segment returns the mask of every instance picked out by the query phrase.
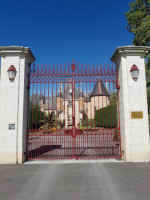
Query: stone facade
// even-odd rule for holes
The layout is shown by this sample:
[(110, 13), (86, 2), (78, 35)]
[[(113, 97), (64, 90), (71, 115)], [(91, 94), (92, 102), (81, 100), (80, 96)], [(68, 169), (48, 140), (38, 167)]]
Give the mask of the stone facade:
[[(57, 119), (61, 120), (65, 125), (65, 127), (72, 126), (73, 126), (73, 116), (75, 116), (75, 126), (77, 127), (79, 126), (81, 121), (80, 119), (83, 119), (83, 115), (86, 114), (89, 120), (90, 119), (94, 119), (95, 113), (96, 110), (107, 106), (110, 102), (109, 98), (109, 94), (103, 83), (103, 82), (98, 81), (100, 82), (95, 83), (95, 85), (92, 90), (92, 91), (87, 97), (84, 93), (84, 91), (82, 92), (76, 88), (75, 89), (75, 99), (73, 98), (74, 96), (74, 91), (72, 91), (72, 86), (68, 84), (67, 84), (65, 88), (62, 92), (60, 90), (58, 93), (57, 97), (53, 95), (53, 101), (54, 103), (52, 107), (52, 98), (51, 96), (46, 98), (46, 100), (39, 100), (39, 104), (42, 111), (49, 113), (53, 112), (53, 111), (58, 114)], [(74, 103), (75, 105), (75, 113), (74, 110)]]

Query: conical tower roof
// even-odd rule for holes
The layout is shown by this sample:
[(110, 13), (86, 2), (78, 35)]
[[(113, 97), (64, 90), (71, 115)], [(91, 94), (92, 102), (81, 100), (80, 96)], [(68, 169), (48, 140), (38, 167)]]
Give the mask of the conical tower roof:
[[(68, 99), (68, 95), (70, 90), (72, 91), (72, 84), (71, 83), (67, 83), (64, 89), (63, 93), (63, 97), (66, 101)], [(78, 99), (78, 93), (76, 87), (75, 88), (75, 99)]]
[(98, 81), (95, 85), (91, 93), (90, 97), (97, 96), (110, 96), (107, 90), (102, 81)]
[(84, 93), (83, 95), (83, 91), (82, 90), (79, 94), (79, 99), (80, 97), (85, 98)]

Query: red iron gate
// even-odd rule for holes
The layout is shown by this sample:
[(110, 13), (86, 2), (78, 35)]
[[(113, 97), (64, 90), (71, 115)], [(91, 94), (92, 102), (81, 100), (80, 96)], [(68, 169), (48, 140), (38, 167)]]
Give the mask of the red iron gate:
[(29, 86), (30, 84), (29, 97), (28, 148), (28, 160), (39, 159), (82, 159), (121, 158), (121, 145), (119, 115), (119, 103), (118, 94), (119, 90), (118, 83), (118, 74), (113, 66), (90, 66), (75, 64), (73, 60), (73, 64), (70, 64), (62, 66), (32, 66), (29, 76)]

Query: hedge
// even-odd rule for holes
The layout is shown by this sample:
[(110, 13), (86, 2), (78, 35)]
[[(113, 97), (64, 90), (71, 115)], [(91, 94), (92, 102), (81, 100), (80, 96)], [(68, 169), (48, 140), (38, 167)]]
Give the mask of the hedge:
[(35, 106), (31, 107), (33, 106), (30, 106), (29, 111), (29, 129), (33, 129), (31, 128), (36, 129), (37, 129), (42, 125), (40, 121), (40, 120), (44, 119), (44, 112), (40, 111), (41, 110), (37, 107)]
[(117, 105), (109, 105), (109, 106), (102, 108), (98, 110), (96, 110), (94, 120), (95, 118), (96, 124), (97, 127), (112, 128), (116, 128), (118, 124), (117, 113)]

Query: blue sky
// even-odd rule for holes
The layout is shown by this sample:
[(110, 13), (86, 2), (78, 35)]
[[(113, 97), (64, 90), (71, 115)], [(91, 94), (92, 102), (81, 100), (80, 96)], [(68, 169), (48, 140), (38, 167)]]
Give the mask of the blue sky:
[(28, 0), (24, 1), (18, 0), (1, 1), (0, 18), (0, 46), (8, 46), (13, 45), (30, 47), (37, 60), (36, 63), (41, 64), (63, 64), (72, 61), (73, 58), (83, 64), (110, 64), (110, 58), (117, 46), (132, 45), (133, 35), (126, 30), (127, 22), (124, 13), (129, 10), (129, 4), (132, 0), (104, 0), (106, 1), (98, 0)]

